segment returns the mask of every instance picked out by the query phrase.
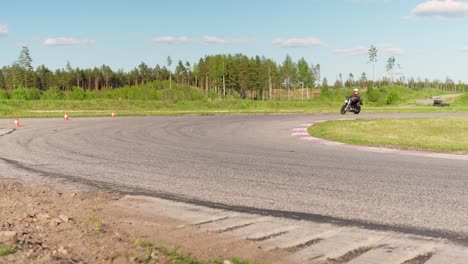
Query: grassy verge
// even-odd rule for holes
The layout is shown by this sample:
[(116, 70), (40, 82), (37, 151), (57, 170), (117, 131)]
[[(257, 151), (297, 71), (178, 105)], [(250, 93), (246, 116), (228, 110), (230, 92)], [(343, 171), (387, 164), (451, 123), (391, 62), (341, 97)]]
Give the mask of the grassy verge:
[[(342, 102), (322, 100), (308, 101), (260, 101), (238, 100), (189, 101), (130, 101), (102, 100), (80, 101), (20, 101), (6, 100), (0, 102), (0, 118), (9, 118), (13, 117), (17, 114), (21, 117), (62, 117), (64, 112), (68, 112), (70, 116), (74, 117), (81, 116), (110, 116), (110, 112), (115, 112), (119, 116), (146, 116), (169, 115), (191, 115), (234, 114), (266, 114), (289, 113), (315, 114), (320, 113), (338, 113)], [(453, 107), (440, 107), (409, 105), (405, 106), (374, 106), (364, 105), (362, 113), (398, 112), (407, 113), (430, 112), (468, 112), (468, 105), (457, 106)]]
[[(152, 85), (144, 87), (135, 87), (101, 91), (97, 93), (87, 92), (90, 96), (72, 96), (74, 92), (64, 92), (56, 89), (57, 96), (37, 98), (29, 95), (30, 90), (22, 89), (10, 91), (11, 95), (0, 99), (0, 118), (10, 118), (15, 116), (24, 117), (62, 117), (65, 111), (72, 117), (83, 116), (109, 116), (113, 111), (119, 116), (191, 115), (250, 114), (271, 114), (286, 113), (311, 114), (324, 113), (333, 114), (338, 113), (346, 95), (352, 94), (352, 89), (313, 89), (310, 94), (310, 100), (304, 100), (300, 91), (292, 91), (291, 100), (272, 100), (268, 101), (244, 99), (231, 95), (225, 97), (204, 95), (197, 90), (181, 87), (175, 88), (169, 92), (186, 96), (150, 96), (154, 93), (161, 92)], [(361, 94), (364, 101), (363, 113), (399, 112), (404, 113), (437, 112), (468, 112), (468, 94), (463, 95), (452, 101), (449, 107), (440, 107), (426, 106), (416, 103), (422, 99), (427, 100), (436, 95), (449, 95), (449, 92), (433, 89), (411, 89), (395, 86), (364, 90)], [(288, 99), (283, 96), (275, 96), (274, 99)], [(275, 93), (283, 94), (284, 90), (279, 90)], [(84, 92), (77, 88), (75, 92)], [(193, 97), (192, 93), (199, 94)]]
[(395, 148), (411, 150), (419, 150), (468, 154), (468, 118), (426, 118), (422, 119), (383, 119), (361, 120), (337, 121), (330, 121), (317, 124), (309, 128), (309, 132), (312, 136), (329, 140), (352, 144)]

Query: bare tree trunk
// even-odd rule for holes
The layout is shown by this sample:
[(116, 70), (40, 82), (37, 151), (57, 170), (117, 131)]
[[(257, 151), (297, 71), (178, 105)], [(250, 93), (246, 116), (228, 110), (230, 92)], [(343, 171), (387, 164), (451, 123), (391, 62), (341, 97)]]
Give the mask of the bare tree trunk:
[(96, 76), (95, 81), (95, 91), (98, 92), (99, 84), (99, 80)]
[(304, 101), (304, 86), (302, 83), (301, 96), (301, 101)]
[(16, 89), (16, 70), (14, 70), (13, 73), (13, 89)]
[(272, 89), (271, 74), (271, 68), (269, 68), (269, 98), (267, 99), (271, 99), (272, 95)]
[(206, 74), (205, 81), (205, 87), (206, 85), (205, 90), (206, 90), (205, 93), (207, 94), (209, 91), (209, 87), (208, 74)]
[(223, 75), (223, 96), (227, 95), (226, 94), (225, 78), (225, 75)]
[(273, 89), (273, 98), (276, 99), (276, 89)]

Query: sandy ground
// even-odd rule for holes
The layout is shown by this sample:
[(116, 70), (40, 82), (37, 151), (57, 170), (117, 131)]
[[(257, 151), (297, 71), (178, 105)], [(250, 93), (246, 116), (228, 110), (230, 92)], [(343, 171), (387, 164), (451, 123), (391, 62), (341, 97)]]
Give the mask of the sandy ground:
[(121, 195), (102, 191), (61, 191), (56, 187), (31, 185), (13, 180), (0, 179), (0, 248), (5, 246), (17, 249), (16, 253), (0, 257), (0, 263), (174, 263), (170, 253), (174, 250), (179, 254), (209, 263), (223, 263), (223, 261), (234, 257), (249, 260), (253, 262), (262, 261), (273, 263), (282, 258), (278, 253), (262, 251), (255, 242), (234, 240), (219, 235), (202, 232), (195, 227), (179, 229), (184, 223), (165, 217), (154, 215), (145, 215), (137, 211), (130, 211), (120, 204)]

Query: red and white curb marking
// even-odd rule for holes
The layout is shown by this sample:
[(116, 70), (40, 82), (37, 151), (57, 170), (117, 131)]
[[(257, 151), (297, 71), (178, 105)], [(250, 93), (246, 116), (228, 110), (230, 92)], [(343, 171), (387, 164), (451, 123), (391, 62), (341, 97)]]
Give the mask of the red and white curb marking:
[(311, 141), (315, 143), (334, 147), (337, 146), (344, 147), (357, 150), (365, 151), (377, 153), (394, 153), (415, 156), (419, 156), (435, 158), (439, 158), (459, 160), (464, 160), (468, 161), (468, 155), (464, 155), (450, 154), (430, 152), (414, 151), (410, 151), (394, 149), (375, 147), (361, 146), (331, 141), (314, 137), (311, 136), (308, 132), (308, 128), (313, 125), (318, 123), (328, 121), (326, 120), (320, 120), (314, 122), (302, 124), (292, 129), (291, 130), (291, 136), (299, 138), (301, 140)]

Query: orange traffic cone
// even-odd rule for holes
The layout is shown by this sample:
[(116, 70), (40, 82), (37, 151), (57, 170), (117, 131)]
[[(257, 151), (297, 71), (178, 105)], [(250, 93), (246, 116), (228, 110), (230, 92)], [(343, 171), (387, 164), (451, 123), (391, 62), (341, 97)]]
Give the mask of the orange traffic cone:
[(14, 121), (14, 126), (18, 128), (20, 127), (20, 124), (17, 116)]
[(115, 119), (115, 114), (116, 113), (112, 112), (112, 119)]
[(66, 121), (70, 120), (69, 119), (67, 112), (65, 112), (64, 119)]

